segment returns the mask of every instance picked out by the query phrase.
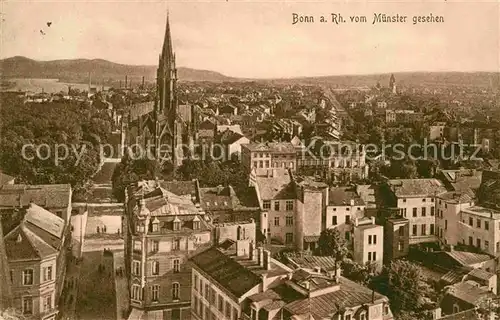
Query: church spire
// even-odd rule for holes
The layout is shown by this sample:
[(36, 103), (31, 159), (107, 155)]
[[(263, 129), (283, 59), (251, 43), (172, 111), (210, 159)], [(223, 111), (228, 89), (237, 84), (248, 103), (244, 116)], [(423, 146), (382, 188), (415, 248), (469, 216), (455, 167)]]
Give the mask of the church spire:
[(173, 52), (172, 39), (170, 30), (169, 17), (169, 13), (167, 10), (167, 15), (166, 28), (163, 46), (162, 54), (164, 58), (171, 57), (173, 57)]

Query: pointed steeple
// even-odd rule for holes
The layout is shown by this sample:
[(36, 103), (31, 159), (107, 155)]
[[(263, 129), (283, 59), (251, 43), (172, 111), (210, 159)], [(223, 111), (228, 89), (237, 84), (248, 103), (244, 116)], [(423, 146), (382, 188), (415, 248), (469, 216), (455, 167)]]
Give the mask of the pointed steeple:
[(167, 15), (166, 28), (163, 46), (162, 54), (164, 59), (169, 59), (167, 58), (173, 57), (173, 52), (172, 39), (170, 30), (169, 19), (169, 13), (167, 10)]

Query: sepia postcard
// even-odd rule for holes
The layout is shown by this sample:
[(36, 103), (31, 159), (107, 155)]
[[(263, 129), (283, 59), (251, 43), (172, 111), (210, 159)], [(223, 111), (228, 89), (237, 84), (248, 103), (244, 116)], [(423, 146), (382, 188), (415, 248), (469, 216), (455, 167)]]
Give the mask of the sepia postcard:
[(179, 0), (0, 0), (0, 320), (500, 320), (500, 1), (410, 1)]

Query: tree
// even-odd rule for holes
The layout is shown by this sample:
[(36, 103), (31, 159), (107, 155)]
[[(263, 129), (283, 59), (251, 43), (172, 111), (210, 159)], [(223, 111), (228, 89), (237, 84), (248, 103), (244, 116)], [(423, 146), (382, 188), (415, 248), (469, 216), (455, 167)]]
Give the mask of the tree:
[(385, 267), (379, 281), (379, 290), (387, 295), (391, 304), (391, 308), (395, 313), (399, 313), (403, 311), (412, 312), (422, 312), (426, 303), (427, 297), (430, 293), (430, 289), (423, 280), (422, 272), (419, 266), (411, 262), (403, 260), (392, 261), (390, 265)]
[(338, 264), (341, 263), (345, 259), (348, 253), (348, 250), (346, 246), (345, 241), (341, 236), (339, 231), (335, 228), (330, 229), (326, 229), (322, 231), (319, 238), (318, 243), (319, 254), (322, 256), (330, 256), (334, 258), (335, 262), (335, 271), (337, 274)]
[(125, 199), (125, 189), (131, 184), (143, 180), (149, 180), (157, 178), (160, 170), (159, 164), (156, 160), (146, 159), (132, 159), (127, 155), (125, 155), (121, 162), (116, 166), (112, 176), (112, 185), (113, 195), (118, 201), (123, 202)]
[(347, 278), (363, 285), (367, 285), (370, 284), (373, 277), (376, 273), (376, 264), (372, 262), (368, 262), (364, 265), (358, 263), (350, 259), (346, 259), (342, 261), (342, 265), (343, 275)]

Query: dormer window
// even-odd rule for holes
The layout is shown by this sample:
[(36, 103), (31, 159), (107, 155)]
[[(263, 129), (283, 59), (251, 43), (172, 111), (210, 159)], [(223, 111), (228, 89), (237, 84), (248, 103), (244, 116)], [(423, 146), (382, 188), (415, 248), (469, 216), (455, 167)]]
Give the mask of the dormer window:
[(198, 216), (196, 216), (193, 220), (193, 230), (197, 230), (200, 229), (200, 220)]
[(152, 223), (152, 232), (158, 232), (159, 230), (159, 221), (155, 216), (155, 218)]
[(181, 228), (181, 220), (177, 217), (176, 216), (173, 222), (173, 230), (175, 231), (179, 231)]

